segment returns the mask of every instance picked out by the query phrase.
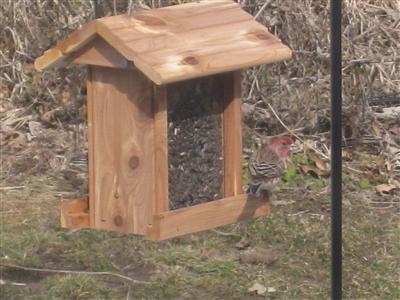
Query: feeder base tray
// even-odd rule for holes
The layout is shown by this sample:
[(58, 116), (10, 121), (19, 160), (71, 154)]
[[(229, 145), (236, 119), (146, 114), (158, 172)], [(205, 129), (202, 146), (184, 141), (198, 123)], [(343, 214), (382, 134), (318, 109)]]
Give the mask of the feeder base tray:
[[(162, 240), (211, 229), (213, 228), (267, 215), (271, 213), (269, 200), (253, 198), (246, 194), (234, 196), (198, 205), (164, 212), (153, 215), (149, 223), (145, 237), (151, 240)], [(78, 199), (62, 201), (61, 208), (61, 226), (65, 228), (75, 229), (84, 228), (96, 228), (96, 226), (91, 226), (90, 223), (88, 207), (89, 201), (88, 197)]]

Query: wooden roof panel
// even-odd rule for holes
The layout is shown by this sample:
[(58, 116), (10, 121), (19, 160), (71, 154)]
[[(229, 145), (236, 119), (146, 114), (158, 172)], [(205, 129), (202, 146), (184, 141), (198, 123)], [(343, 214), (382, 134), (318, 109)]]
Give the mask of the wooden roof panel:
[(252, 16), (242, 10), (238, 4), (230, 0), (207, 0), (203, 1), (138, 12), (132, 15), (121, 15), (98, 19), (88, 23), (65, 40), (36, 60), (35, 65), (37, 69), (41, 70), (56, 64), (85, 45), (99, 35), (128, 60), (132, 61), (138, 68), (157, 84), (161, 84), (234, 70), (260, 64), (283, 60), (291, 57), (291, 49), (284, 45), (262, 25), (253, 20)]
[(244, 50), (243, 48), (233, 48), (228, 51), (216, 51), (213, 53), (205, 53), (201, 55), (194, 56), (189, 52), (178, 55), (170, 54), (161, 64), (155, 63), (156, 59), (152, 56), (153, 62), (147, 57), (144, 59), (137, 59), (136, 65), (140, 69), (155, 82), (170, 83), (187, 79), (193, 78), (226, 72), (244, 68), (251, 66), (274, 62), (284, 60), (291, 56), (291, 50), (279, 43), (275, 43), (274, 45), (270, 45), (266, 51), (265, 46), (258, 46)]
[(169, 14), (173, 16), (191, 16), (204, 13), (208, 13), (212, 9), (218, 9), (222, 7), (225, 8), (228, 6), (237, 6), (239, 5), (231, 0), (204, 0), (197, 2), (193, 2), (175, 6), (169, 6), (157, 9), (157, 11), (161, 13), (165, 11)]
[(159, 50), (177, 48), (185, 48), (190, 49), (190, 47), (204, 43), (208, 43), (213, 40), (216, 41), (224, 39), (228, 36), (238, 36), (253, 32), (265, 33), (265, 27), (257, 22), (249, 22), (246, 20), (240, 22), (223, 24), (213, 27), (214, 31), (207, 27), (188, 31), (184, 31), (171, 35), (166, 35), (154, 36), (153, 38), (128, 41), (127, 45), (135, 50), (138, 54), (146, 52), (158, 51)]

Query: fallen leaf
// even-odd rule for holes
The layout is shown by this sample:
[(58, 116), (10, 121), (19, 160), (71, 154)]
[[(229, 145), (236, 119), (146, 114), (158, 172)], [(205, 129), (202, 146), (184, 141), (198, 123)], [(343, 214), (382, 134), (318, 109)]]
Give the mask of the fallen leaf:
[(275, 293), (276, 291), (276, 289), (272, 287), (268, 287), (267, 292), (270, 293)]
[(400, 126), (395, 126), (391, 128), (390, 127), (389, 132), (390, 132), (394, 135), (396, 136), (400, 136)]
[(312, 160), (315, 164), (318, 169), (325, 173), (329, 173), (329, 167), (330, 169), (329, 163), (320, 158), (316, 153), (310, 152), (309, 155), (310, 160)]
[(16, 150), (24, 148), (26, 145), (26, 139), (24, 135), (20, 132), (12, 130), (13, 131), (4, 132), (0, 134), (0, 146), (4, 146), (7, 145), (12, 149), (16, 149)]
[(352, 160), (353, 156), (353, 152), (347, 149), (342, 149), (342, 156), (343, 160), (350, 161)]
[(29, 121), (28, 123), (28, 127), (31, 135), (32, 137), (36, 137), (40, 135), (42, 132), (42, 127), (40, 122), (33, 121)]
[(381, 184), (377, 186), (376, 185), (376, 189), (379, 194), (383, 196), (383, 195), (387, 195), (389, 194), (397, 188), (396, 185), (390, 184)]
[(58, 107), (56, 108), (51, 110), (44, 113), (41, 117), (41, 121), (42, 121), (49, 124), (54, 125), (56, 122), (56, 118), (57, 114), (60, 114), (62, 110), (62, 107)]
[(263, 296), (265, 295), (267, 291), (267, 287), (264, 286), (258, 283), (254, 283), (253, 286), (248, 289), (248, 290), (250, 293), (254, 293), (258, 295)]
[(393, 179), (389, 182), (395, 185), (399, 190), (400, 188), (400, 177), (399, 180), (398, 180)]
[(321, 176), (321, 171), (316, 168), (305, 165), (300, 165), (299, 167), (303, 174), (310, 175), (317, 178), (320, 176)]

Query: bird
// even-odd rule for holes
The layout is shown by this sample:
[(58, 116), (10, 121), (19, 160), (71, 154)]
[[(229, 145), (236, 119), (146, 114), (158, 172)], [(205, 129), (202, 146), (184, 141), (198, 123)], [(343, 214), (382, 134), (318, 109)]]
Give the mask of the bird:
[(263, 144), (258, 151), (254, 152), (249, 161), (249, 171), (250, 183), (246, 193), (257, 198), (270, 198), (275, 187), (279, 180), (283, 175), (291, 156), (294, 145), (294, 141), (288, 136), (272, 138), (269, 142)]

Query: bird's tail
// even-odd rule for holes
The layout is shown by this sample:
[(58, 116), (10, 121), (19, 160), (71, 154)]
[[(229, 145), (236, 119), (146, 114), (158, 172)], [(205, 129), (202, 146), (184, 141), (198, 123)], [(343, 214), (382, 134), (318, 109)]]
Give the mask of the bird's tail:
[(255, 196), (258, 190), (261, 185), (261, 183), (250, 183), (247, 189), (246, 188), (246, 192), (247, 194)]
[(274, 188), (272, 187), (274, 186), (269, 183), (262, 182), (258, 183), (250, 183), (249, 186), (246, 191), (247, 194), (254, 196), (258, 198), (266, 198), (270, 197), (272, 193)]

